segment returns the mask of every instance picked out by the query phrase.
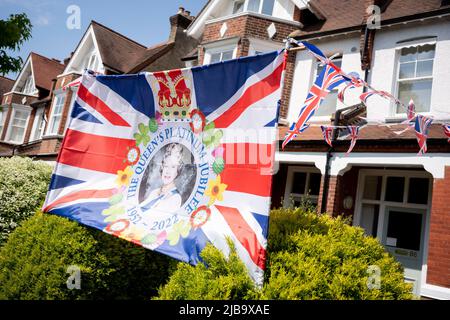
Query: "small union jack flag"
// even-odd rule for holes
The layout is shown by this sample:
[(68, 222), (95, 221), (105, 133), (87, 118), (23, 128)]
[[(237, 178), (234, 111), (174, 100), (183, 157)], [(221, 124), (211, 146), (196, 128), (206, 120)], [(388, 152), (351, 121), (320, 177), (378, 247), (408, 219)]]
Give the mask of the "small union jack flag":
[(349, 148), (346, 154), (350, 154), (356, 144), (356, 141), (358, 137), (360, 127), (356, 126), (347, 126), (347, 129), (350, 135), (351, 139), (351, 143)]
[(298, 120), (292, 124), (288, 132), (282, 145), (283, 149), (295, 136), (308, 128), (307, 122), (314, 114), (329, 92), (341, 84), (347, 81), (331, 64), (327, 64), (317, 78), (309, 93), (299, 114)]
[(448, 138), (448, 142), (450, 142), (450, 125), (448, 124), (444, 124), (443, 127), (444, 133)]
[(418, 155), (422, 155), (427, 152), (427, 142), (428, 132), (431, 125), (433, 121), (433, 119), (419, 114), (416, 118), (415, 123), (415, 127), (416, 135), (420, 149)]
[(322, 133), (324, 137), (325, 140), (330, 147), (332, 147), (332, 136), (334, 128), (335, 127), (329, 126), (321, 126)]

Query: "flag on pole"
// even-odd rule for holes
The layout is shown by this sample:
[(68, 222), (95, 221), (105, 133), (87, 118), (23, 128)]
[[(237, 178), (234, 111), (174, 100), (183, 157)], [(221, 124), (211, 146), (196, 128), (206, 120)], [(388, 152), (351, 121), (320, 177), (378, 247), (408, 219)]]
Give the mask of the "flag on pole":
[(277, 104), (281, 96), (281, 79), (284, 61), (283, 52), (274, 52), (200, 67), (134, 75), (109, 76), (84, 74), (78, 92), (68, 129), (57, 159), (43, 211), (66, 217), (145, 247), (195, 265), (200, 261), (200, 253), (207, 243), (211, 243), (225, 253), (229, 252), (226, 238), (231, 238), (239, 255), (257, 284), (262, 285), (265, 262), (273, 163), (276, 138)]
[(415, 128), (417, 140), (420, 148), (418, 155), (422, 155), (427, 152), (427, 140), (429, 128), (431, 125), (433, 121), (433, 119), (419, 114), (416, 117), (415, 124)]
[(357, 126), (347, 126), (347, 129), (351, 138), (351, 143), (349, 148), (347, 152), (346, 153), (347, 155), (350, 154), (356, 144), (356, 141), (358, 137), (359, 131), (360, 128)]
[(321, 126), (322, 133), (324, 137), (325, 140), (330, 147), (332, 147), (332, 138), (334, 127), (330, 126)]
[(325, 99), (329, 92), (341, 84), (347, 81), (334, 67), (329, 64), (327, 64), (317, 78), (314, 84), (311, 88), (301, 109), (297, 121), (292, 124), (283, 142), (282, 146), (283, 150), (287, 144), (298, 134), (302, 132), (308, 128), (307, 123), (319, 107), (322, 101)]

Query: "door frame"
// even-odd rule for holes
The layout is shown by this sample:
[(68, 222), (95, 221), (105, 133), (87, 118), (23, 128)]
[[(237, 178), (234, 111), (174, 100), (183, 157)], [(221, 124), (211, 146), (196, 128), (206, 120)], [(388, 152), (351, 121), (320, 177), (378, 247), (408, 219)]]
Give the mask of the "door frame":
[[(401, 208), (420, 209), (425, 210), (425, 217), (424, 221), (425, 225), (422, 229), (424, 233), (421, 241), (423, 241), (423, 250), (421, 250), (422, 257), (421, 276), (417, 279), (419, 295), (421, 290), (426, 283), (427, 261), (428, 254), (429, 232), (432, 199), (433, 177), (428, 171), (413, 169), (409, 170), (381, 169), (360, 169), (358, 176), (357, 191), (355, 205), (355, 210), (353, 218), (353, 226), (361, 226), (361, 212), (363, 203), (379, 205), (379, 211), (376, 237), (382, 244), (385, 225), (386, 208)], [(405, 179), (405, 190), (403, 202), (394, 202), (384, 201), (383, 197), (386, 191), (386, 182), (388, 175), (389, 177), (422, 178), (428, 178), (430, 182), (428, 192), (428, 201), (426, 205), (414, 204), (406, 204), (409, 188), (409, 179)], [(380, 200), (362, 200), (363, 194), (365, 176), (382, 176)]]

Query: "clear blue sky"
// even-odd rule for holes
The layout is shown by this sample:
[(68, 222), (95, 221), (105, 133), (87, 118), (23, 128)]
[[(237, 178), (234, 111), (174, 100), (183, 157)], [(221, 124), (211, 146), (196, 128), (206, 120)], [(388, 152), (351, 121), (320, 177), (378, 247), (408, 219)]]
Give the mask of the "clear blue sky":
[[(148, 46), (165, 41), (168, 37), (170, 28), (169, 17), (178, 11), (178, 7), (182, 6), (187, 10), (191, 11), (191, 15), (196, 15), (207, 1), (205, 0), (98, 0), (0, 0), (0, 19), (6, 19), (10, 14), (26, 12), (33, 25), (32, 38), (22, 46), (21, 51), (15, 54), (20, 56), (25, 60), (31, 50), (48, 57), (62, 60), (73, 51), (84, 33), (91, 20), (95, 20), (124, 35), (144, 45)], [(65, 26), (69, 15), (66, 11), (70, 5), (76, 5), (80, 7), (81, 13), (81, 29), (70, 30)], [(10, 73), (8, 77), (15, 79), (16, 74)]]

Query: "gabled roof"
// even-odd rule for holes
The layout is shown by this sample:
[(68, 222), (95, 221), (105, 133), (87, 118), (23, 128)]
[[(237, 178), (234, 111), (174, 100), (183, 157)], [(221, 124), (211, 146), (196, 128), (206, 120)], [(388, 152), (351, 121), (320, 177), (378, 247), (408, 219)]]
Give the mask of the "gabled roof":
[(94, 32), (102, 62), (106, 67), (119, 72), (124, 73), (138, 63), (147, 50), (145, 46), (93, 20), (91, 24)]
[(139, 72), (143, 68), (151, 63), (160, 57), (174, 46), (174, 42), (165, 42), (148, 48), (143, 52), (141, 56), (139, 56), (136, 62), (138, 62), (130, 68), (126, 73), (134, 73)]
[[(367, 5), (366, 1), (358, 0), (343, 0), (339, 1), (331, 0), (311, 0), (311, 4), (320, 10), (327, 19), (310, 26), (306, 26), (300, 30), (295, 31), (290, 35), (293, 37), (311, 37), (320, 34), (332, 33), (338, 30), (359, 30), (364, 22), (363, 18), (366, 13)], [(386, 5), (381, 15), (381, 23), (382, 25), (399, 19), (424, 15), (422, 16), (437, 14), (441, 12), (450, 12), (450, 5), (442, 5), (442, 0), (429, 0), (425, 1), (407, 0), (393, 0), (391, 1), (385, 1)]]
[(10, 92), (14, 84), (14, 80), (8, 78), (3, 76), (0, 76), (0, 100), (1, 102), (1, 98), (5, 93)]
[(47, 58), (43, 56), (33, 52), (30, 55), (32, 62), (32, 67), (34, 76), (35, 86), (39, 89), (43, 89), (51, 91), (52, 85), (52, 80), (62, 73), (64, 69), (64, 65), (59, 62), (59, 61)]

